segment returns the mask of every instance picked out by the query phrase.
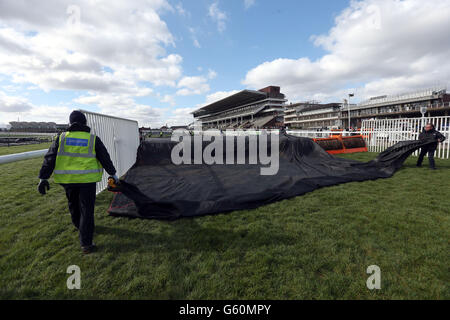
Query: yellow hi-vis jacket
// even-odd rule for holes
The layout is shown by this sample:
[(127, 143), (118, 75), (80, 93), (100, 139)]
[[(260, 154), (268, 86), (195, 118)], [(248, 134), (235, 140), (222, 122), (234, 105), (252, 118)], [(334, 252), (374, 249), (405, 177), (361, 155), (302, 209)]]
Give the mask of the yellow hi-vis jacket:
[(65, 132), (60, 135), (59, 144), (54, 172), (54, 181), (57, 183), (67, 184), (76, 183), (87, 183), (98, 182), (102, 180), (103, 169), (100, 163), (96, 158), (95, 147), (96, 136), (87, 132), (75, 131), (71, 132)]

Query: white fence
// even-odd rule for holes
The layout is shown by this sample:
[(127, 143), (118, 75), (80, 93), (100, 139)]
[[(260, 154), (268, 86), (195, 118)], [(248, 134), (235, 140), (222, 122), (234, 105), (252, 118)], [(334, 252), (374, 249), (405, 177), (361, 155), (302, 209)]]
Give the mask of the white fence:
[(256, 130), (250, 129), (245, 130), (243, 129), (238, 129), (234, 130), (230, 129), (226, 130), (213, 129), (209, 129), (207, 130), (195, 130), (193, 131), (194, 135), (213, 136), (221, 135), (228, 136), (241, 136), (260, 135), (263, 131), (267, 134), (279, 134), (279, 130), (271, 129)]
[[(409, 140), (416, 140), (426, 123), (430, 122), (434, 124), (437, 130), (441, 132), (446, 137), (446, 141), (444, 143), (440, 143), (436, 152), (436, 157), (443, 159), (449, 159), (450, 139), (450, 116), (444, 117), (412, 118), (391, 119), (365, 120), (362, 122), (361, 133), (365, 138), (369, 152), (380, 152), (400, 141)], [(417, 155), (418, 151), (414, 154)]]
[(315, 138), (327, 138), (331, 136), (333, 134), (337, 134), (342, 133), (343, 136), (349, 136), (352, 134), (360, 134), (357, 132), (351, 132), (345, 131), (341, 132), (333, 131), (324, 130), (326, 131), (308, 130), (289, 130), (285, 132), (288, 134), (300, 137)]
[[(364, 120), (360, 131), (353, 132), (343, 131), (341, 135), (346, 136), (354, 134), (361, 134), (364, 136), (369, 152), (381, 152), (393, 145), (401, 141), (408, 140), (417, 140), (426, 123), (430, 122), (434, 124), (437, 130), (441, 132), (446, 138), (444, 142), (438, 145), (436, 153), (436, 157), (443, 159), (449, 159), (450, 153), (450, 116), (444, 117), (410, 118), (390, 119)], [(295, 136), (313, 138), (326, 138), (333, 134), (338, 133), (334, 131), (300, 130), (288, 130), (287, 133)], [(413, 154), (418, 156), (418, 151)]]
[[(99, 136), (110, 154), (112, 161), (117, 171), (117, 176), (122, 176), (136, 161), (137, 150), (139, 145), (139, 130), (137, 121), (130, 120), (91, 112), (89, 111), (79, 110), (84, 113), (87, 119), (87, 125), (91, 128), (91, 132)], [(107, 186), (107, 181), (108, 175), (105, 171), (102, 181), (97, 184), (97, 194), (104, 190)]]

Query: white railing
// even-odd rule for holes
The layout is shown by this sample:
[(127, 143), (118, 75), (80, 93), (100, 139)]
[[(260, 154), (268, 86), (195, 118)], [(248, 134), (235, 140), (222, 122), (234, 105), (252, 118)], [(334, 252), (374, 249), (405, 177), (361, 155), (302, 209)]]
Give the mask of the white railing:
[(251, 130), (253, 129), (245, 130), (241, 129), (231, 130), (233, 129), (225, 130), (213, 129), (209, 129), (207, 130), (195, 130), (193, 131), (194, 135), (214, 136), (218, 135), (231, 136), (239, 136), (260, 135), (263, 131), (267, 134), (279, 134), (279, 130), (277, 129), (273, 129)]
[[(91, 128), (91, 132), (99, 136), (109, 153), (112, 161), (117, 171), (117, 176), (122, 176), (136, 161), (137, 150), (139, 145), (139, 130), (137, 121), (114, 117), (107, 115), (90, 112), (91, 111), (79, 110), (84, 113), (87, 119), (87, 125)], [(107, 181), (108, 175), (105, 171), (102, 181), (97, 184), (97, 194), (104, 190), (107, 186)]]
[(0, 156), (0, 164), (14, 162), (44, 156), (47, 152), (49, 150), (45, 149), (41, 149), (43, 150), (38, 150), (34, 151), (26, 152), (11, 154)]
[[(380, 152), (400, 141), (409, 140), (414, 140), (418, 139), (419, 135), (426, 123), (430, 122), (434, 124), (437, 130), (441, 132), (446, 137), (446, 141), (439, 144), (436, 153), (436, 157), (443, 159), (449, 159), (450, 141), (450, 116), (444, 117), (412, 118), (390, 119), (366, 120), (362, 121), (361, 133), (365, 138), (369, 152)], [(416, 151), (414, 155), (419, 154)]]
[[(251, 129), (241, 129), (231, 130), (233, 129), (226, 130), (210, 129), (208, 130), (195, 130), (193, 131), (195, 135), (199, 134), (204, 135), (215, 135), (238, 136), (259, 135), (263, 132), (270, 134), (278, 134), (281, 132), (277, 129), (261, 129), (257, 130)], [(340, 133), (344, 136), (349, 136), (353, 134), (361, 134), (358, 132), (350, 132), (346, 131), (342, 132), (332, 131), (303, 130), (302, 130), (289, 130), (285, 133), (292, 135), (300, 137), (317, 138), (327, 138), (334, 134), (340, 134)]]
[(318, 138), (327, 138), (334, 134), (340, 134), (340, 133), (344, 136), (348, 136), (352, 134), (359, 134), (358, 132), (338, 131), (333, 131), (325, 130), (327, 131), (307, 130), (288, 130), (286, 133), (290, 135), (299, 136), (297, 137)]

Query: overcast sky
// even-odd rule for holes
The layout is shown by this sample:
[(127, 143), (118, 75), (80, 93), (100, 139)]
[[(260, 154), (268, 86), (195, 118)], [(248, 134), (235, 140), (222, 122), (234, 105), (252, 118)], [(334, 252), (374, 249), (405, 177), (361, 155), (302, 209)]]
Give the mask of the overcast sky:
[(327, 0), (201, 0), (189, 1), (169, 0), (97, 1), (87, 0), (0, 0), (0, 125), (14, 120), (67, 122), (71, 109), (84, 109), (138, 120), (141, 126), (153, 126), (187, 124), (193, 120), (190, 112), (204, 104), (246, 88), (257, 89), (270, 85), (279, 85), (291, 102), (314, 99), (324, 102), (340, 101), (350, 92), (355, 92), (355, 101), (378, 95), (400, 93), (428, 87), (448, 86), (450, 78), (450, 0), (365, 0), (361, 1)]

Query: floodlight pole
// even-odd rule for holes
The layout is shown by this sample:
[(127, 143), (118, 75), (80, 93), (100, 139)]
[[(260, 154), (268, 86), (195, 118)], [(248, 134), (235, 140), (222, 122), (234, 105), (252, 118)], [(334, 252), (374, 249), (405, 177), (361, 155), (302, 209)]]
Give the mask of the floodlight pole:
[(350, 98), (354, 96), (354, 94), (348, 94), (348, 99), (347, 103), (348, 109), (348, 130), (350, 131), (351, 124), (351, 120), (350, 105)]

